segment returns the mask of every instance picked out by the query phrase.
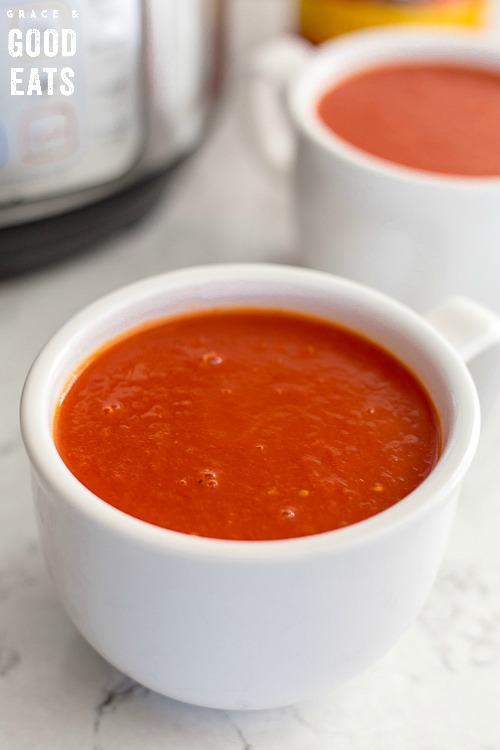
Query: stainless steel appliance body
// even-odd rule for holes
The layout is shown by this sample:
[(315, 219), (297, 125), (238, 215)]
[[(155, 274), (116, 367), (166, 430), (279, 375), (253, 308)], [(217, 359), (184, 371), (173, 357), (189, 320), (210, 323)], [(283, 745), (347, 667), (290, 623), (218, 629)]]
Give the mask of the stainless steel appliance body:
[[(78, 217), (84, 207), (98, 207), (102, 221), (111, 204), (119, 215), (118, 196), (129, 193), (127, 215), (134, 201), (134, 187), (149, 184), (189, 153), (203, 136), (218, 90), (223, 46), (223, 0), (0, 0), (0, 241), (0, 269), (17, 265), (13, 253), (22, 256), (27, 234), (38, 222), (44, 231), (49, 223), (54, 229), (45, 233), (47, 248), (54, 233), (56, 245), (67, 233), (56, 220), (71, 214)], [(16, 235), (24, 239), (13, 241)]]

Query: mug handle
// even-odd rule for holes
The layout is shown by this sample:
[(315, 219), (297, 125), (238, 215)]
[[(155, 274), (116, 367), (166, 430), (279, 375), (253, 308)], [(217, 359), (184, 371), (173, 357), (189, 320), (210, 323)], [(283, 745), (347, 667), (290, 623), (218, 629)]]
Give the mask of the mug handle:
[(467, 365), (475, 383), (478, 392), (483, 418), (491, 413), (494, 403), (500, 392), (500, 316), (481, 305), (467, 298), (458, 296), (449, 298), (425, 315), (426, 320), (432, 324), (448, 341)]
[(313, 54), (314, 46), (293, 34), (274, 39), (257, 48), (252, 54), (243, 71), (239, 110), (242, 127), (257, 157), (267, 169), (279, 177), (287, 177), (293, 165), (295, 154), (295, 136), (293, 127), (286, 105), (286, 90), (287, 84)]

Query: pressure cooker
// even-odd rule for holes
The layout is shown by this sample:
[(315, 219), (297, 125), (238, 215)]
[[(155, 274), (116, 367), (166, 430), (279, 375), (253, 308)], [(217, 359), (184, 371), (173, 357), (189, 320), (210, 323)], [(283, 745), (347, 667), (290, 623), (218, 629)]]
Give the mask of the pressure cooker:
[(0, 0), (0, 276), (22, 271), (92, 243), (141, 217), (163, 192), (169, 172), (193, 150), (205, 133), (220, 86), (224, 35), (223, 0)]

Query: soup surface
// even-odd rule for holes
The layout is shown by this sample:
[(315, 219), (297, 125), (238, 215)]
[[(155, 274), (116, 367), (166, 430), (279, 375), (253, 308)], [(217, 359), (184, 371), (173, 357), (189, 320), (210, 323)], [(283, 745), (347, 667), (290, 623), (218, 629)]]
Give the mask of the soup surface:
[(326, 91), (317, 103), (319, 118), (334, 132), (353, 145), (373, 155), (408, 167), (439, 173), (467, 176), (500, 176), (500, 74), (479, 69), (435, 63), (401, 64), (370, 69), (348, 78)]
[(359, 335), (316, 318), (272, 310), (222, 309), (159, 320), (135, 329), (106, 345), (85, 361), (64, 392), (54, 418), (54, 441), (66, 465), (87, 488), (110, 504), (147, 522), (191, 534), (228, 539), (261, 540), (309, 535), (351, 524), (386, 509), (412, 491), (429, 473), (438, 459), (441, 433), (432, 403), (415, 377), (391, 355)]

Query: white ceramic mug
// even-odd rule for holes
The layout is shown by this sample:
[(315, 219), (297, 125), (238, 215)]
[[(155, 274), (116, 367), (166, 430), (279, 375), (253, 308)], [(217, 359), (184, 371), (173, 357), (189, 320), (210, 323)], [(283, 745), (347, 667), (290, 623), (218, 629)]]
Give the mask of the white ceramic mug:
[[(367, 287), (317, 271), (264, 264), (232, 264), (201, 267), (167, 273), (128, 286), (94, 303), (64, 325), (39, 354), (27, 378), (21, 404), (22, 433), (32, 466), (33, 488), (39, 531), (46, 559), (59, 596), (70, 618), (89, 643), (116, 667), (149, 688), (182, 701), (226, 709), (257, 709), (291, 704), (335, 687), (366, 668), (388, 650), (418, 613), (430, 589), (442, 557), (462, 479), (474, 456), (479, 430), (478, 398), (470, 374), (456, 350), (433, 326), (411, 310)], [(188, 310), (216, 307), (245, 306), (285, 309), (312, 314), (341, 324), (362, 333), (400, 358), (424, 384), (438, 411), (443, 433), (443, 453), (430, 475), (411, 494), (386, 511), (352, 526), (307, 537), (261, 542), (233, 541), (196, 537), (151, 525), (120, 511), (95, 496), (72, 475), (59, 456), (52, 437), (52, 420), (62, 389), (81, 361), (108, 339), (144, 320)], [(484, 349), (500, 337), (499, 319), (462, 300), (444, 305), (438, 317), (448, 333), (464, 350)]]
[(245, 115), (242, 119), (268, 164), (290, 176), (295, 194), (294, 213), (297, 224), (297, 249), (301, 263), (370, 284), (422, 312), (451, 294), (467, 295), (500, 312), (500, 177), (460, 177), (420, 171), (386, 161), (361, 151), (334, 134), (320, 119), (316, 111), (318, 98), (329, 88), (352, 74), (375, 66), (400, 62), (436, 61), (476, 66), (500, 73), (500, 47), (498, 40), (464, 31), (395, 26), (354, 32), (313, 48), (293, 37), (279, 38), (256, 52), (250, 61), (244, 94)]

